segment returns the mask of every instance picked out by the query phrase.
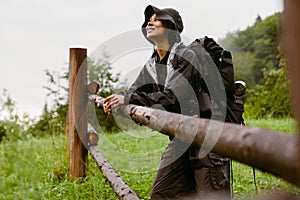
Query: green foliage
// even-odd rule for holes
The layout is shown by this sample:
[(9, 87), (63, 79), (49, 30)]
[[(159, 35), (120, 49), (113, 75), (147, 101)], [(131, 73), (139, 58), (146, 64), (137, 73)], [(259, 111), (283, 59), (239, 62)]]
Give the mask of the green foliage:
[[(66, 69), (59, 72), (46, 70), (46, 74), (48, 81), (48, 85), (43, 87), (48, 91), (47, 98), (48, 96), (48, 101), (45, 105), (44, 111), (37, 122), (30, 126), (27, 132), (35, 137), (39, 137), (47, 135), (63, 134), (67, 131), (65, 130), (68, 110), (68, 73)], [(119, 74), (113, 75), (111, 65), (108, 60), (108, 56), (104, 56), (103, 60), (93, 61), (88, 58), (88, 82), (96, 81), (100, 84), (100, 88), (99, 95), (105, 97), (113, 93), (114, 91), (114, 85), (118, 80)], [(98, 121), (103, 129), (108, 132), (115, 132), (120, 131), (118, 127), (115, 123), (113, 117), (110, 115), (106, 115), (101, 109), (96, 109), (96, 113)]]
[(111, 64), (109, 61), (109, 56), (108, 56), (104, 54), (102, 59), (96, 61), (94, 60), (89, 59), (88, 62), (88, 82), (90, 82), (94, 81), (98, 82), (100, 87), (99, 90), (98, 94), (101, 96), (106, 97), (116, 91), (114, 86), (119, 80), (119, 73), (113, 76)]
[(277, 13), (263, 20), (256, 20), (255, 24), (242, 31), (237, 31), (233, 33), (228, 33), (227, 36), (219, 41), (224, 47), (232, 52), (234, 61), (235, 69), (235, 77), (238, 81), (238, 79), (245, 80), (250, 87), (252, 87), (258, 83), (262, 84), (266, 80), (263, 74), (265, 70), (279, 69), (279, 60), (277, 57), (278, 53), (277, 49), (279, 45), (279, 35), (280, 13)]
[(43, 112), (41, 116), (35, 122), (30, 125), (26, 131), (26, 133), (34, 137), (42, 137), (47, 135), (51, 135), (62, 134), (66, 133), (66, 120), (68, 109), (68, 87), (66, 86), (68, 82), (68, 71), (62, 70), (61, 74), (55, 71), (49, 72), (51, 71), (47, 70), (45, 72), (48, 80), (48, 84), (46, 86), (42, 86), (48, 91), (47, 96), (47, 101), (50, 103), (45, 103)]
[(46, 135), (62, 134), (66, 133), (66, 124), (68, 108), (68, 87), (66, 86), (68, 81), (68, 71), (62, 70), (61, 74), (55, 71), (49, 72), (51, 71), (47, 70), (45, 72), (48, 79), (48, 83), (46, 86), (42, 86), (48, 91), (47, 97), (47, 101), (51, 103), (45, 103), (44, 109), (42, 114), (36, 122), (28, 128), (27, 133), (35, 137), (42, 137)]
[(246, 117), (245, 122), (247, 126), (264, 128), (266, 129), (283, 132), (288, 133), (297, 133), (297, 124), (295, 119), (291, 118), (279, 118), (281, 119), (275, 118), (261, 118), (259, 119), (247, 118)]
[(3, 137), (6, 136), (6, 130), (5, 125), (1, 120), (0, 122), (0, 142), (1, 142)]
[(268, 71), (264, 71), (264, 75), (266, 82), (262, 85), (257, 85), (255, 89), (248, 90), (248, 98), (245, 104), (245, 114), (244, 116), (252, 118), (261, 118), (270, 117), (277, 118), (281, 117), (292, 116), (291, 103), (291, 99), (289, 87), (289, 83), (287, 79), (287, 75), (286, 66), (284, 59), (282, 57), (281, 65), (281, 69), (275, 69)]
[(19, 116), (19, 115), (16, 108), (16, 103), (10, 96), (6, 90), (4, 88), (2, 95), (1, 97), (0, 95), (0, 142), (3, 140), (17, 140), (26, 139), (31, 137), (31, 134), (26, 133), (26, 129), (33, 123), (34, 123), (34, 120), (29, 118), (28, 114), (23, 114), (23, 116)]
[(245, 117), (257, 118), (266, 117), (285, 117), (292, 116), (291, 106), (291, 98), (289, 90), (289, 86), (286, 69), (286, 63), (279, 46), (279, 41), (280, 33), (279, 29), (281, 13), (277, 13), (262, 20), (258, 15), (255, 23), (253, 25), (242, 31), (237, 31), (233, 33), (228, 33), (227, 36), (219, 41), (223, 46), (231, 51), (233, 55), (233, 61), (235, 69), (235, 80), (244, 80), (247, 84), (247, 94), (245, 100)]
[(0, 141), (4, 140), (4, 141), (8, 140), (13, 141), (18, 140), (22, 140), (27, 139), (31, 137), (31, 135), (27, 135), (23, 127), (19, 124), (12, 121), (0, 121), (1, 132), (0, 134), (2, 135)]
[(117, 199), (113, 191), (100, 173), (98, 168), (89, 156), (88, 174), (86, 178), (78, 179), (72, 182), (69, 175), (67, 150), (68, 144), (68, 139), (64, 136), (59, 136), (51, 137), (47, 136), (40, 139), (34, 139), (23, 141), (11, 141), (0, 144), (0, 199), (58, 199)]
[(54, 110), (61, 105), (67, 104), (68, 100), (68, 76), (68, 72), (66, 68), (63, 68), (61, 72), (53, 71), (46, 70), (45, 73), (47, 77), (48, 81), (46, 86), (42, 86), (48, 91), (47, 95), (49, 103), (45, 105), (44, 111), (47, 111), (48, 107), (49, 107)]
[[(233, 161), (233, 176), (234, 178), (233, 183), (233, 187), (234, 195), (235, 199), (256, 199), (254, 180), (253, 173), (253, 168), (244, 164), (237, 162)], [(280, 191), (284, 190), (296, 195), (300, 195), (300, 189), (287, 182), (268, 173), (255, 169), (256, 176), (256, 180), (258, 191), (259, 196), (268, 193), (276, 191)], [(256, 119), (246, 118), (245, 121), (246, 125), (252, 127), (259, 127), (271, 130), (289, 133), (297, 133), (297, 124), (295, 119), (291, 118), (280, 118), (282, 119), (266, 118)]]
[(3, 120), (8, 121), (12, 121), (17, 123), (20, 119), (20, 118), (17, 113), (16, 106), (16, 102), (11, 98), (6, 89), (3, 89), (2, 94), (0, 97), (0, 108), (1, 114), (0, 116)]
[(27, 133), (30, 134), (35, 137), (42, 137), (46, 135), (66, 134), (66, 123), (67, 117), (68, 107), (67, 103), (62, 105), (58, 105), (56, 109), (49, 111), (46, 109), (41, 116), (39, 120), (28, 128)]

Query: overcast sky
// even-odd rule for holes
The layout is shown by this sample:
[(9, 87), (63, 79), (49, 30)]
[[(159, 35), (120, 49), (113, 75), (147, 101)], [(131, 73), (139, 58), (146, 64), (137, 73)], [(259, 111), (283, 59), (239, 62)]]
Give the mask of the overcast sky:
[[(1, 95), (3, 88), (7, 89), (9, 94), (17, 103), (18, 110), (22, 113), (26, 112), (35, 117), (40, 114), (46, 101), (46, 91), (42, 86), (47, 84), (47, 78), (45, 74), (45, 69), (60, 71), (67, 67), (68, 57), (68, 51), (70, 47), (86, 47), (89, 54), (106, 42), (127, 32), (139, 29), (144, 19), (143, 13), (146, 6), (151, 4), (161, 8), (172, 7), (178, 10), (182, 16), (185, 28), (182, 34), (187, 37), (192, 39), (206, 35), (219, 39), (225, 37), (229, 31), (242, 30), (253, 23), (258, 15), (264, 18), (284, 9), (282, 0), (199, 0), (195, 1), (185, 0), (144, 1), (140, 0), (91, 0), (87, 1), (77, 0), (0, 0), (0, 85)], [(142, 60), (146, 60), (145, 56), (140, 56)], [(117, 66), (118, 62), (113, 65)]]

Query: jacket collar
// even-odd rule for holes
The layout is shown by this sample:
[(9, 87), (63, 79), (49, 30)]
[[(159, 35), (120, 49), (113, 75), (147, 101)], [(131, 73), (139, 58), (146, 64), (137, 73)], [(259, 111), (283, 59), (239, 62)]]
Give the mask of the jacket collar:
[[(168, 59), (168, 63), (172, 62), (179, 47), (183, 45), (183, 42), (175, 42), (170, 51), (169, 57)], [(153, 62), (154, 64), (155, 62), (155, 57), (157, 54), (157, 50), (154, 48), (150, 58), (149, 61)]]
[[(166, 86), (172, 76), (175, 72), (175, 70), (173, 64), (172, 64), (177, 51), (179, 47), (183, 45), (183, 43), (181, 42), (176, 42), (172, 47), (170, 51), (169, 57), (167, 63), (167, 75), (165, 83), (165, 87)], [(146, 67), (149, 73), (155, 81), (157, 83), (158, 83), (157, 76), (156, 68), (155, 67), (156, 62), (155, 61), (155, 55), (156, 49), (154, 49), (151, 57), (146, 64)]]

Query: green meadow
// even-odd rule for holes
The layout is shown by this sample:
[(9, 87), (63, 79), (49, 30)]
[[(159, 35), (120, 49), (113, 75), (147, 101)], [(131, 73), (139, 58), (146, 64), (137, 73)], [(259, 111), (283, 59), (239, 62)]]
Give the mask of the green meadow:
[[(0, 199), (118, 199), (103, 176), (90, 155), (88, 165), (87, 176), (72, 181), (68, 172), (68, 156), (67, 152), (68, 140), (66, 136), (53, 134), (53, 136), (48, 136), (38, 139), (34, 138), (14, 141), (8, 141), (0, 143)], [(146, 129), (141, 128), (131, 132), (123, 132), (115, 134), (106, 134), (100, 135), (100, 139), (98, 147), (121, 175), (127, 184), (143, 199), (149, 199), (151, 187), (161, 155), (168, 142), (168, 137), (156, 132)], [(232, 165), (233, 177), (233, 188), (234, 199), (252, 199), (256, 197), (256, 191), (252, 167), (233, 161)], [(255, 169), (257, 190), (259, 196), (275, 191), (286, 190), (293, 194), (300, 194), (300, 189), (276, 177), (265, 172)], [(293, 119), (287, 118), (285, 119), (272, 119), (246, 120), (247, 126), (255, 126), (290, 133), (296, 133), (296, 125)]]

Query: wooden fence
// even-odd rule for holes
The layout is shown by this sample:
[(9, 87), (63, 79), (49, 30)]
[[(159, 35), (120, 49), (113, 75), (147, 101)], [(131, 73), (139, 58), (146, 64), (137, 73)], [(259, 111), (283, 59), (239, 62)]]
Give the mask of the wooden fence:
[[(214, 138), (206, 137), (207, 143), (215, 143), (212, 149), (213, 152), (223, 155), (283, 178), (288, 181), (300, 187), (299, 148), (299, 141), (298, 135), (291, 135), (267, 130), (260, 128), (255, 128), (245, 127), (233, 124), (214, 121), (214, 126), (218, 127), (222, 127), (220, 136), (217, 142)], [(70, 148), (70, 170), (71, 176), (76, 177), (85, 176), (85, 172), (87, 164), (87, 149), (89, 148), (91, 154), (102, 172), (120, 199), (138, 199), (138, 195), (136, 195), (113, 169), (111, 165), (105, 160), (99, 150), (93, 145), (97, 144), (97, 135), (95, 130), (90, 125), (88, 129), (86, 117), (86, 110), (87, 102), (81, 98), (87, 99), (87, 89), (83, 90), (82, 87), (76, 87), (77, 83), (86, 86), (78, 76), (71, 75), (71, 79), (76, 76), (77, 81), (70, 81), (70, 83), (74, 83), (75, 87), (70, 87), (69, 122)], [(212, 120), (191, 117), (159, 110), (133, 105), (129, 105), (118, 108), (118, 113), (125, 117), (130, 118), (136, 122), (157, 130), (166, 135), (179, 138), (184, 141), (188, 142), (192, 141), (194, 145), (201, 146), (212, 121)], [(74, 66), (75, 69), (81, 62), (81, 66), (86, 71), (86, 63), (82, 61), (82, 56), (77, 55), (85, 52), (80, 49), (71, 49), (71, 59), (77, 59)], [(103, 103), (101, 97), (94, 95), (89, 95), (90, 100), (97, 100), (101, 107)], [(73, 73), (77, 73), (82, 70), (69, 70)], [(80, 73), (82, 75), (86, 76), (86, 73)], [(193, 129), (195, 134), (190, 133)]]
[(67, 129), (69, 134), (69, 150), (70, 172), (71, 177), (85, 177), (88, 161), (88, 150), (97, 164), (102, 173), (112, 187), (119, 199), (130, 200), (136, 200), (140, 199), (136, 193), (128, 186), (113, 168), (96, 147), (98, 140), (98, 135), (92, 126), (87, 123), (87, 103), (88, 98), (87, 81), (87, 64), (86, 60), (87, 56), (87, 50), (79, 48), (70, 48), (70, 55), (69, 80), (70, 87), (69, 92), (69, 104)]

